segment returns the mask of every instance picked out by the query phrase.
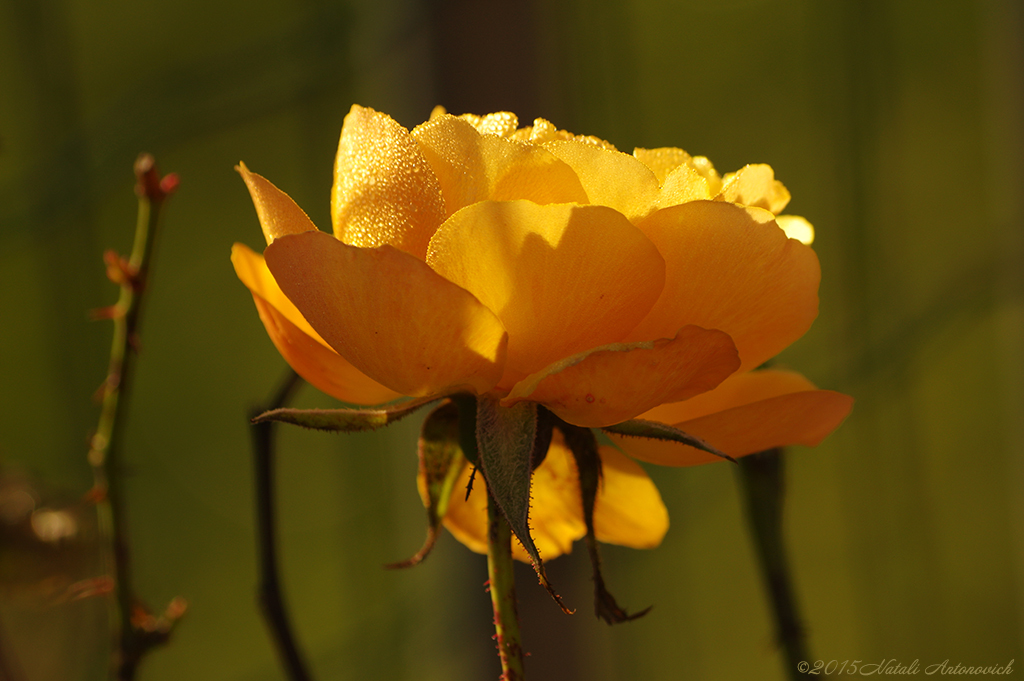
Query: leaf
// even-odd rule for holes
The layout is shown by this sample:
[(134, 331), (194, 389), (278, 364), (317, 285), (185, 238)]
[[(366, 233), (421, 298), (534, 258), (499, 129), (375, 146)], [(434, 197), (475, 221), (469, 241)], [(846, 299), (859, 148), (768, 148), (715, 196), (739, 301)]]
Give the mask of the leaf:
[(420, 483), (425, 486), (425, 503), (428, 519), (427, 536), (423, 547), (409, 559), (387, 565), (389, 569), (410, 567), (423, 561), (432, 549), (438, 536), (442, 520), (446, 514), (453, 487), (467, 462), (459, 443), (459, 409), (453, 402), (446, 401), (427, 416), (422, 426), (418, 447)]
[(586, 541), (591, 562), (595, 589), (595, 614), (609, 624), (620, 623), (637, 619), (645, 615), (650, 611), (650, 607), (631, 615), (619, 606), (605, 585), (602, 572), (602, 565), (594, 528), (594, 507), (602, 475), (602, 466), (596, 439), (591, 429), (568, 424), (559, 419), (558, 428), (563, 433), (565, 444), (572, 452), (577, 465), (585, 522), (587, 530)]
[(625, 436), (638, 437), (678, 442), (695, 448), (732, 462), (737, 463), (734, 458), (715, 448), (703, 440), (672, 426), (658, 422), (639, 419), (633, 419), (611, 426), (607, 426), (601, 429), (607, 432)]
[(530, 557), (541, 583), (564, 611), (570, 613), (547, 579), (541, 558), (529, 530), (529, 512), (532, 463), (538, 428), (537, 404), (525, 400), (510, 407), (502, 407), (496, 399), (485, 395), (477, 398), (476, 437), (480, 467), (491, 495), (514, 533)]
[(336, 409), (330, 410), (312, 409), (308, 410), (287, 408), (276, 409), (262, 413), (253, 419), (252, 423), (256, 424), (268, 421), (275, 421), (293, 424), (312, 429), (335, 432), (357, 432), (377, 429), (386, 426), (411, 414), (426, 405), (443, 398), (443, 396), (436, 395), (408, 401), (380, 408), (360, 409)]

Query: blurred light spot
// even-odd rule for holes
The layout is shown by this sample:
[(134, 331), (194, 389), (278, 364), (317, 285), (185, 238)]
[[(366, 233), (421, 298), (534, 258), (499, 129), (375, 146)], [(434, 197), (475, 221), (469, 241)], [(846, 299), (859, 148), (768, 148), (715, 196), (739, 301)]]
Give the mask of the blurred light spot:
[(42, 541), (55, 542), (74, 536), (78, 530), (78, 524), (71, 514), (65, 511), (42, 508), (32, 513), (31, 525), (34, 532)]

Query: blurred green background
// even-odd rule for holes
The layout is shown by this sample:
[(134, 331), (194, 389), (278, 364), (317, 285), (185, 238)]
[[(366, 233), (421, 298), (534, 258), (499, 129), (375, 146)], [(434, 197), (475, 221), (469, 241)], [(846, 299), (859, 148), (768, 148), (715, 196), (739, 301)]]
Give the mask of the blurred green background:
[[(331, 167), (342, 119), (352, 102), (378, 108), (411, 128), (439, 102), (455, 113), (512, 109), (525, 123), (540, 115), (562, 127), (606, 138), (624, 149), (673, 145), (710, 157), (721, 171), (767, 161), (795, 195), (789, 210), (814, 222), (822, 268), (821, 315), (809, 333), (779, 358), (820, 385), (856, 396), (854, 414), (822, 447), (789, 451), (786, 529), (797, 590), (816, 659), (1001, 665), (1024, 654), (1024, 11), (1018, 0), (717, 0), (533, 0), (303, 0), (132, 2), (125, 0), (0, 0), (0, 458), (6, 471), (0, 491), (32, 484), (44, 504), (72, 504), (82, 524), (81, 537), (51, 548), (8, 541), (0, 549), (0, 656), (25, 681), (103, 678), (105, 633), (102, 599), (59, 600), (62, 584), (97, 574), (88, 510), (76, 504), (91, 484), (85, 441), (99, 414), (91, 396), (105, 375), (111, 324), (87, 321), (87, 311), (112, 303), (117, 291), (103, 276), (103, 250), (129, 251), (136, 211), (131, 164), (141, 150), (182, 177), (160, 237), (127, 432), (129, 506), (138, 592), (154, 608), (181, 594), (191, 606), (171, 645), (145, 660), (140, 678), (263, 681), (283, 678), (256, 607), (251, 465), (246, 410), (267, 398), (285, 370), (227, 260), (232, 241), (262, 244), (254, 210), (233, 165), (241, 160), (291, 194), (322, 228), (328, 226)], [(381, 569), (419, 548), (425, 518), (415, 490), (415, 421), (362, 437), (281, 431), (279, 495), (286, 588), (297, 629), (318, 679), (496, 679), (484, 559), (445, 536), (426, 564), (404, 572)], [(605, 549), (606, 578), (621, 604), (655, 609), (643, 620), (610, 628), (593, 618), (585, 550), (551, 563), (551, 578), (578, 613), (564, 617), (524, 570), (519, 587), (529, 679), (784, 679), (732, 467), (724, 464), (690, 469), (650, 469), (670, 511), (673, 526), (660, 549)], [(296, 401), (302, 407), (330, 407), (332, 400), (306, 387)], [(8, 493), (0, 515), (13, 518)]]

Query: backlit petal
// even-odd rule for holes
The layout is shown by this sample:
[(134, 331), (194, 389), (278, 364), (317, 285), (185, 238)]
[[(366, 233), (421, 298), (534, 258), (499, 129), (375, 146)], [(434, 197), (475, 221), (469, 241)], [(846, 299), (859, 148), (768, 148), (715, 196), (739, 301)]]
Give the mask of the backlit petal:
[(471, 294), (439, 276), (420, 260), (387, 245), (372, 250), (349, 246), (320, 231), (278, 238), (265, 252), (266, 262), (282, 290), (326, 341), (357, 368), (384, 385), (405, 395), (419, 396), (437, 393), (461, 386), (482, 393), (495, 386), (504, 366), (506, 335), (498, 319)]
[(719, 198), (724, 201), (762, 208), (778, 215), (790, 201), (790, 193), (781, 182), (774, 179), (774, 170), (766, 164), (751, 164), (724, 178)]
[[(804, 378), (791, 372), (767, 370), (733, 377), (716, 390), (688, 401), (698, 404), (681, 403), (661, 406), (641, 416), (662, 421), (698, 437), (731, 456), (738, 457), (776, 447), (796, 444), (816, 446), (843, 421), (852, 408), (853, 398), (836, 392), (816, 389)], [(611, 435), (612, 439), (631, 457), (659, 465), (684, 466), (717, 461), (712, 455), (681, 444), (647, 439)]]
[(650, 213), (658, 200), (659, 183), (655, 173), (633, 156), (581, 141), (552, 141), (543, 146), (571, 166), (581, 181), (590, 203), (608, 206), (625, 215), (634, 224)]
[(250, 172), (243, 162), (235, 167), (242, 177), (251, 195), (268, 246), (278, 236), (316, 230), (315, 226), (301, 208), (286, 194), (260, 175)]
[(663, 147), (654, 149), (634, 148), (633, 155), (654, 173), (659, 183), (663, 183), (670, 172), (682, 165), (686, 164), (691, 160), (691, 156), (684, 150), (673, 147)]
[(386, 115), (367, 108), (353, 106), (344, 122), (335, 164), (332, 194), (332, 218), (335, 235), (344, 243), (364, 247), (373, 247), (388, 244), (422, 259), (431, 235), (444, 218), (445, 212), (439, 184), (417, 143), (405, 128)]
[(507, 406), (521, 399), (539, 402), (567, 422), (586, 427), (602, 427), (631, 419), (659, 404), (686, 399), (712, 389), (738, 368), (739, 359), (730, 337), (721, 331), (687, 325), (672, 339), (605, 346), (559, 362), (517, 384), (503, 403)]
[(732, 337), (742, 360), (741, 371), (758, 367), (805, 333), (817, 314), (820, 269), (816, 255), (809, 247), (787, 237), (767, 211), (715, 201), (695, 201), (657, 211), (639, 225), (657, 246), (666, 261), (666, 282), (663, 293), (646, 318), (629, 334), (628, 341), (672, 336), (682, 325), (690, 324), (723, 330)]
[(420, 142), (422, 151), (439, 181), (448, 216), (465, 206), (488, 199), (501, 201), (527, 199), (539, 204), (558, 203), (587, 203), (587, 196), (572, 169), (542, 147), (515, 141), (493, 134), (483, 134), (462, 118), (446, 115), (424, 123), (412, 131), (412, 136)]
[(395, 399), (401, 395), (374, 381), (358, 370), (325, 343), (282, 292), (265, 264), (263, 257), (242, 244), (235, 244), (232, 250), (232, 261), (239, 277), (252, 293), (260, 317), (274, 345), (293, 369), (316, 388), (342, 401), (366, 405), (377, 404)]
[(619, 341), (642, 318), (663, 289), (663, 261), (655, 246), (620, 214), (603, 206), (554, 205), (540, 206), (526, 200), (506, 203), (480, 202), (455, 213), (436, 233), (428, 249), (427, 262), (440, 274), (472, 293), (501, 319), (509, 334), (508, 365), (500, 386), (505, 387), (559, 359), (599, 346)]
[(601, 446), (599, 452), (602, 462), (602, 476), (594, 511), (595, 536), (600, 541), (640, 549), (653, 548), (660, 544), (669, 526), (668, 512), (656, 487), (647, 474), (637, 463), (626, 457), (613, 447)]

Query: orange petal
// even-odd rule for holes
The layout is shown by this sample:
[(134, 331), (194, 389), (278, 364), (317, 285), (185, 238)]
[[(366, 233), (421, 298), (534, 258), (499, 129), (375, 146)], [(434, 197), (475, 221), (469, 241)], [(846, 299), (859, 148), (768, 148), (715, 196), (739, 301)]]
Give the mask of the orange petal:
[(500, 386), (505, 387), (563, 357), (619, 340), (641, 319), (662, 290), (662, 258), (649, 240), (620, 214), (606, 207), (563, 204), (540, 206), (527, 200), (506, 203), (482, 202), (468, 206), (451, 217), (436, 233), (428, 249), (427, 262), (441, 275), (469, 291), (498, 315), (509, 334), (508, 365)]
[[(445, 202), (447, 216), (470, 204), (489, 199), (501, 201), (527, 199), (539, 204), (558, 203), (587, 203), (587, 196), (574, 172), (569, 166), (541, 147), (515, 141), (493, 134), (482, 134), (467, 121), (449, 114), (423, 123), (412, 131), (412, 136), (420, 142), (422, 151), (438, 179)], [(495, 115), (482, 120), (491, 121)]]
[(659, 184), (656, 174), (634, 156), (577, 140), (547, 142), (544, 147), (564, 161), (576, 172), (591, 204), (608, 206), (623, 214), (634, 224), (651, 212), (658, 198)]
[(790, 201), (790, 193), (781, 182), (774, 179), (774, 170), (766, 164), (750, 164), (725, 178), (718, 198), (724, 201), (762, 208), (778, 215)]
[(354, 106), (345, 118), (335, 164), (332, 194), (332, 217), (335, 235), (347, 244), (363, 247), (373, 247), (388, 244), (422, 259), (431, 235), (444, 219), (445, 211), (439, 184), (417, 143), (405, 128), (386, 115), (367, 108)]
[(666, 261), (666, 285), (656, 305), (626, 340), (641, 340), (671, 336), (680, 326), (688, 324), (723, 330), (732, 337), (742, 361), (741, 370), (750, 370), (771, 358), (805, 333), (817, 314), (820, 268), (814, 251), (795, 240), (788, 239), (767, 211), (714, 201), (695, 201), (657, 211), (638, 226), (651, 238)]
[(645, 471), (635, 462), (625, 456), (613, 447), (601, 446), (599, 452), (602, 462), (602, 476), (594, 511), (595, 536), (600, 541), (640, 549), (653, 548), (660, 544), (669, 527), (669, 515), (658, 490)]
[(472, 295), (436, 274), (423, 262), (388, 245), (370, 250), (349, 246), (320, 231), (278, 238), (265, 252), (267, 264), (284, 292), (325, 340), (358, 369), (393, 390), (411, 396), (435, 394), (462, 386), (481, 393), (493, 388), (504, 368), (506, 336), (499, 320)]
[(276, 238), (283, 235), (299, 233), (316, 229), (315, 225), (295, 202), (286, 194), (260, 175), (250, 172), (243, 162), (235, 167), (246, 184), (256, 209), (266, 241), (268, 245)]
[(263, 257), (241, 244), (235, 244), (232, 250), (232, 259), (237, 275), (252, 293), (260, 317), (274, 345), (289, 364), (302, 377), (321, 391), (343, 401), (363, 405), (377, 404), (395, 399), (401, 395), (375, 382), (356, 369), (324, 342), (282, 292), (266, 266)]
[(633, 418), (659, 404), (683, 400), (712, 389), (738, 368), (739, 359), (730, 337), (721, 331), (687, 325), (672, 339), (605, 346), (561, 361), (516, 384), (502, 404), (507, 406), (524, 399), (541, 403), (565, 421), (584, 427), (600, 427), (615, 424)]
[[(701, 400), (696, 409), (687, 403), (664, 405), (641, 416), (672, 424), (687, 433), (701, 438), (729, 455), (737, 457), (781, 446), (794, 445), (816, 446), (842, 422), (851, 410), (853, 401), (851, 397), (831, 391), (817, 390), (805, 378), (790, 372), (768, 370), (735, 376), (713, 392), (694, 398), (691, 402)], [(684, 466), (720, 460), (712, 455), (681, 444), (647, 439), (610, 435), (612, 439), (629, 455), (640, 460), (661, 465)]]
[[(542, 557), (546, 561), (571, 551), (572, 543), (586, 534), (586, 527), (583, 519), (577, 469), (571, 452), (565, 447), (560, 434), (556, 430), (545, 461), (533, 472), (529, 521), (532, 536)], [(467, 466), (459, 482), (454, 485), (444, 524), (458, 540), (474, 551), (485, 554), (487, 547), (487, 490), (482, 474), (476, 475), (469, 501), (464, 498), (471, 468)], [(529, 558), (518, 542), (513, 542), (513, 557), (529, 564)]]

